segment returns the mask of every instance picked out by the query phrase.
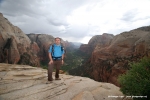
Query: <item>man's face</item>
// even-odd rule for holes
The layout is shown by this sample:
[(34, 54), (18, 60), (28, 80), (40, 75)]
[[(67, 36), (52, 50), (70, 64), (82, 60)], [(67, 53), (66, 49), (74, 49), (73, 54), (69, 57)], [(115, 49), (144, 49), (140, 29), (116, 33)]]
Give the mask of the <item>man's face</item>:
[(56, 37), (55, 42), (58, 46), (60, 44), (60, 40), (61, 39), (57, 38)]

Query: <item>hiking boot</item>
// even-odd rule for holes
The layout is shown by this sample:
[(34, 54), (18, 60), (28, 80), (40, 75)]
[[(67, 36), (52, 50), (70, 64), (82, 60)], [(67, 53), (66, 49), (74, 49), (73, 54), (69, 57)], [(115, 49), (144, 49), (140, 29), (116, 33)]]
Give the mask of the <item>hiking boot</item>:
[(59, 78), (55, 78), (55, 80), (62, 80)]
[(52, 83), (53, 79), (47, 79), (49, 80), (45, 83), (48, 84)]
[(49, 79), (48, 77), (48, 81), (53, 81), (53, 78)]

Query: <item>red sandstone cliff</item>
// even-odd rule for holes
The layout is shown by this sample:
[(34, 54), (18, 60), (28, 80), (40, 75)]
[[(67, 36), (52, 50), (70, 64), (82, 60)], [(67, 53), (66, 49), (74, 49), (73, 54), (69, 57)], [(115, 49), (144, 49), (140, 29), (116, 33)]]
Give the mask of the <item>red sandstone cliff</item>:
[(145, 56), (150, 56), (150, 26), (146, 26), (148, 27), (144, 27), (129, 31), (130, 32), (124, 32), (118, 35), (114, 36), (112, 40), (108, 41), (103, 38), (97, 37), (99, 36), (94, 36), (101, 42), (91, 42), (91, 40), (90, 39), (91, 45), (93, 44), (95, 48), (93, 49), (92, 54), (90, 60), (86, 63), (85, 68), (90, 76), (96, 80), (99, 81), (109, 82), (119, 86), (117, 79), (120, 74), (124, 73), (129, 69), (128, 66), (129, 62), (137, 61)]

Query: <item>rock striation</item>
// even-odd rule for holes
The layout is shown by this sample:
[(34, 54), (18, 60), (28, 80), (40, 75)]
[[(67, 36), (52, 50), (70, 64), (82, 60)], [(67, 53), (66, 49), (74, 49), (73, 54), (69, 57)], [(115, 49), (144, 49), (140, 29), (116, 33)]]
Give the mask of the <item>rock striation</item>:
[(55, 79), (52, 83), (46, 84), (47, 80), (47, 70), (35, 67), (33, 67), (26, 65), (14, 65), (1, 63), (0, 66), (0, 100), (125, 100), (127, 99), (119, 98), (112, 98), (108, 96), (123, 96), (123, 94), (119, 91), (119, 87), (109, 83), (105, 83), (97, 82), (91, 79), (83, 77), (60, 74), (61, 80), (57, 81)]

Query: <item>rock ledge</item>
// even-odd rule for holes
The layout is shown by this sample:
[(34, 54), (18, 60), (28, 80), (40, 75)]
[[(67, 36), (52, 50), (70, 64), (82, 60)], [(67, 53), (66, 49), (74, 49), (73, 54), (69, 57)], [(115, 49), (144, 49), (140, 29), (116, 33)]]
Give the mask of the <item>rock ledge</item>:
[(33, 67), (26, 65), (16, 65), (0, 63), (0, 100), (123, 100), (123, 98), (110, 98), (107, 96), (122, 96), (124, 95), (120, 92), (118, 87), (112, 84), (108, 83), (100, 83), (88, 78), (75, 76), (60, 74), (61, 80), (57, 81), (55, 79), (52, 83), (46, 84), (47, 80), (47, 70), (41, 68)]

